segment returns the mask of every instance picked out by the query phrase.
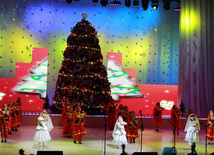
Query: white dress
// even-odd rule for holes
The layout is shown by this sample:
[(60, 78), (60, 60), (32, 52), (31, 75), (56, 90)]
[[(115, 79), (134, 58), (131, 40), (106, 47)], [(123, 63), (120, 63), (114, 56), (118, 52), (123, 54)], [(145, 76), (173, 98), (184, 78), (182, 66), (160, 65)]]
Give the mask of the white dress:
[(121, 146), (123, 144), (127, 144), (126, 132), (124, 126), (128, 123), (124, 122), (123, 123), (117, 122), (115, 125), (115, 127), (112, 135), (113, 137), (113, 143), (119, 146)]
[(46, 142), (51, 140), (50, 133), (49, 135), (49, 130), (47, 126), (47, 122), (49, 121), (44, 121), (44, 118), (42, 117), (38, 117), (38, 126), (36, 128), (36, 132), (34, 136), (34, 140), (38, 142)]
[(187, 132), (185, 137), (185, 141), (192, 142), (192, 143), (199, 142), (199, 138), (198, 129), (196, 127), (197, 122), (195, 121), (191, 121), (190, 120), (189, 125), (186, 131)]

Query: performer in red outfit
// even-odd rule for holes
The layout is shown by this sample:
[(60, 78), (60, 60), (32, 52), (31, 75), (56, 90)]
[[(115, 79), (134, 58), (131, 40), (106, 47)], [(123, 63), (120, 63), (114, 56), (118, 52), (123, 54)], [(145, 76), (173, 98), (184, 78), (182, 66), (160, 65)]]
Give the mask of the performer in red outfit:
[(86, 113), (83, 111), (82, 111), (80, 106), (77, 106), (75, 109), (74, 113), (73, 114), (73, 132), (74, 137), (73, 139), (75, 144), (78, 138), (79, 144), (82, 144), (82, 136), (86, 135), (85, 129), (84, 124), (85, 126), (85, 119)]
[(159, 126), (162, 125), (163, 125), (162, 115), (162, 111), (165, 109), (160, 106), (160, 102), (157, 102), (153, 111), (153, 118), (155, 122), (156, 126), (156, 131), (159, 132)]
[(118, 117), (118, 116), (122, 116), (123, 118), (124, 113), (124, 109), (122, 104), (120, 104), (117, 110), (117, 119)]
[(138, 121), (136, 117), (135, 116), (135, 112), (133, 111), (131, 111), (129, 117), (128, 117), (127, 132), (126, 137), (127, 135), (128, 141), (128, 142), (133, 143), (131, 142), (135, 143), (135, 139), (139, 137), (138, 133), (138, 129), (137, 127)]
[(21, 124), (22, 116), (22, 112), (21, 108), (22, 104), (21, 99), (20, 97), (17, 97), (17, 102), (16, 100), (18, 107), (19, 105), (19, 117), (18, 128)]
[(213, 140), (214, 142), (214, 114), (212, 110), (210, 110), (210, 111), (207, 118), (207, 132), (208, 144), (214, 144)]
[(17, 131), (17, 128), (20, 124), (21, 120), (20, 111), (20, 107), (16, 101), (14, 101), (14, 107), (13, 105), (14, 111), (14, 131)]
[(10, 118), (9, 113), (9, 111), (7, 109), (7, 104), (4, 104), (2, 108), (2, 111), (0, 111), (0, 124), (1, 138), (2, 138), (1, 142), (7, 142), (9, 130), (9, 116)]
[(177, 130), (177, 135), (179, 135), (179, 129), (181, 128), (180, 119), (181, 113), (177, 106), (175, 105), (173, 105), (171, 112), (171, 121), (170, 125), (172, 129), (173, 127), (173, 132), (175, 135), (176, 128)]
[(116, 105), (114, 101), (112, 102), (108, 105), (106, 113), (108, 116), (107, 120), (109, 128), (111, 129), (109, 130), (113, 130), (116, 120)]
[(123, 121), (127, 122), (129, 117), (130, 112), (129, 111), (127, 106), (124, 106), (123, 117)]
[(73, 131), (72, 127), (73, 121), (73, 108), (69, 106), (67, 106), (66, 112), (64, 117), (63, 124), (64, 128), (63, 129), (63, 136), (71, 138), (69, 137), (72, 137)]
[(194, 113), (192, 108), (189, 108), (185, 118), (185, 125), (187, 121), (187, 120), (189, 116), (189, 115), (193, 113), (194, 115)]
[(9, 134), (11, 134), (12, 129), (13, 131), (14, 126), (13, 122), (14, 124), (14, 112), (13, 103), (11, 102), (9, 102), (8, 106), (8, 110), (10, 114), (9, 121)]

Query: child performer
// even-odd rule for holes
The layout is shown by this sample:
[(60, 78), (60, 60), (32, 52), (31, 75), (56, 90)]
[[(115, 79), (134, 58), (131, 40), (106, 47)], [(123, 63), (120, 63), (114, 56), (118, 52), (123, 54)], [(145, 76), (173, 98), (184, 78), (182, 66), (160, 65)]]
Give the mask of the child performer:
[(123, 118), (124, 112), (123, 104), (120, 104), (117, 110), (117, 117), (120, 116), (122, 116)]
[(177, 135), (179, 135), (179, 130), (181, 127), (180, 120), (181, 112), (180, 111), (176, 105), (173, 105), (171, 112), (171, 121), (170, 125), (172, 129), (173, 127), (173, 134), (175, 134), (177, 128)]
[(11, 132), (14, 128), (14, 112), (13, 103), (11, 102), (9, 102), (8, 106), (8, 110), (10, 114), (9, 123), (9, 134), (11, 134)]
[(70, 138), (72, 137), (73, 131), (72, 127), (73, 121), (73, 107), (67, 106), (66, 111), (63, 122), (63, 127), (64, 125), (63, 132), (63, 136)]
[(193, 113), (194, 115), (194, 113), (192, 108), (189, 108), (185, 118), (185, 125), (187, 121), (187, 120), (189, 116), (189, 115)]
[(213, 140), (214, 142), (214, 114), (212, 110), (210, 110), (210, 111), (207, 118), (207, 135), (206, 135), (208, 139), (208, 144), (214, 144)]
[(46, 149), (46, 142), (51, 140), (50, 134), (49, 133), (53, 128), (53, 126), (52, 121), (47, 112), (48, 111), (43, 111), (38, 118), (38, 124), (36, 128), (36, 132), (34, 136), (34, 140), (38, 142), (39, 144), (39, 149)]
[(73, 132), (74, 137), (73, 139), (75, 144), (78, 138), (79, 144), (82, 144), (82, 136), (86, 135), (85, 129), (84, 124), (85, 126), (85, 119), (86, 113), (83, 111), (82, 111), (80, 106), (77, 106), (75, 109), (74, 113), (73, 114)]
[(160, 106), (160, 102), (157, 102), (153, 111), (153, 118), (155, 122), (156, 126), (156, 131), (159, 132), (159, 126), (162, 125), (163, 125), (162, 114), (162, 110), (163, 112), (164, 108)]
[(122, 116), (119, 116), (117, 120), (112, 134), (113, 138), (113, 143), (116, 144), (120, 149), (122, 144), (123, 146), (123, 144), (125, 145), (127, 144), (127, 140), (126, 135), (125, 126), (127, 123), (123, 121), (123, 120)]
[(136, 112), (132, 111), (130, 113), (129, 119), (128, 117), (127, 134), (128, 140), (131, 144), (132, 142), (135, 143), (135, 139), (139, 137), (138, 133), (138, 129), (137, 127), (138, 121), (136, 117), (135, 118), (135, 113)]
[(183, 131), (187, 132), (185, 137), (185, 141), (189, 142), (190, 149), (192, 148), (191, 146), (197, 142), (199, 141), (199, 135), (198, 133), (200, 129), (200, 124), (198, 119), (196, 115), (194, 114), (190, 114), (187, 120), (186, 127), (185, 125), (185, 130)]
[(124, 106), (123, 117), (123, 119), (126, 123), (128, 120), (128, 118), (130, 113), (127, 106)]
[(7, 109), (7, 104), (4, 104), (2, 108), (2, 111), (0, 111), (0, 124), (1, 138), (2, 138), (1, 142), (7, 142), (9, 129), (9, 116), (10, 118), (9, 114), (10, 115), (8, 110)]
[(107, 120), (108, 124), (110, 130), (113, 130), (116, 120), (116, 106), (115, 101), (113, 101), (108, 105), (106, 113), (108, 116)]

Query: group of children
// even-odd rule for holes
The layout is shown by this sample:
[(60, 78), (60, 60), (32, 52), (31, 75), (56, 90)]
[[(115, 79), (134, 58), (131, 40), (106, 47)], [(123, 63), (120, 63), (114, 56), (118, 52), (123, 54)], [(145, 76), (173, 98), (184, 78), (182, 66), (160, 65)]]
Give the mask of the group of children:
[(133, 111), (129, 111), (127, 106), (123, 106), (121, 103), (117, 109), (116, 108), (117, 105), (114, 102), (108, 105), (106, 113), (108, 116), (107, 120), (110, 130), (114, 130), (113, 131), (112, 135), (114, 139), (113, 140), (114, 144), (118, 145), (119, 149), (120, 148), (122, 144), (127, 144), (127, 142), (131, 143), (135, 143), (135, 139), (139, 137), (138, 133), (138, 129), (137, 124), (138, 126), (138, 121), (135, 115), (135, 112)]
[(18, 97), (17, 100), (12, 103), (11, 101), (7, 106), (7, 104), (3, 104), (2, 109), (0, 111), (0, 126), (1, 138), (2, 138), (1, 142), (7, 142), (7, 140), (10, 133), (11, 135), (13, 130), (14, 131), (16, 132), (18, 127), (21, 125), (22, 114), (21, 109), (22, 102), (20, 97)]
[(86, 114), (79, 105), (75, 106), (75, 104), (73, 104), (68, 100), (66, 100), (63, 104), (62, 114), (63, 126), (63, 130), (62, 132), (63, 136), (71, 138), (73, 135), (73, 142), (75, 143), (79, 142), (79, 144), (82, 144), (82, 136), (86, 135), (85, 128), (85, 118)]

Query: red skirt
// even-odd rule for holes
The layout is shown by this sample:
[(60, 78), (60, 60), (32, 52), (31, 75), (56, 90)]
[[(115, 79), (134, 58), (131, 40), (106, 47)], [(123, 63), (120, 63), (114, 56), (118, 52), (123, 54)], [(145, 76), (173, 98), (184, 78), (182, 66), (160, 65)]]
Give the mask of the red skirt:
[(1, 125), (0, 129), (1, 133), (2, 140), (3, 138), (7, 139), (8, 138), (9, 126), (9, 122), (1, 122), (0, 126)]
[(211, 127), (207, 127), (207, 138), (209, 141), (213, 141), (214, 139), (214, 127), (212, 125)]
[(73, 125), (73, 135), (76, 136), (81, 136), (86, 135), (84, 124), (75, 125), (77, 124)]
[(138, 138), (139, 137), (138, 133), (138, 129), (133, 127), (128, 127), (127, 130), (127, 137), (130, 138)]

